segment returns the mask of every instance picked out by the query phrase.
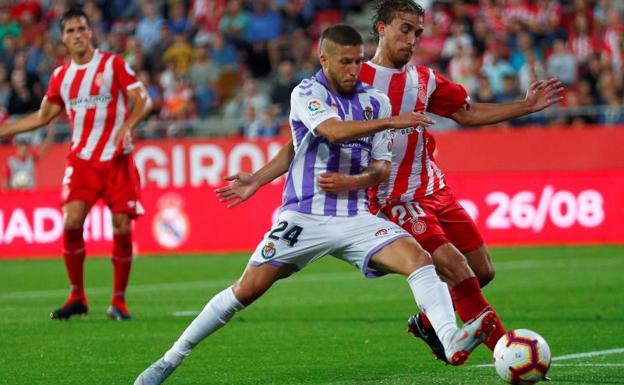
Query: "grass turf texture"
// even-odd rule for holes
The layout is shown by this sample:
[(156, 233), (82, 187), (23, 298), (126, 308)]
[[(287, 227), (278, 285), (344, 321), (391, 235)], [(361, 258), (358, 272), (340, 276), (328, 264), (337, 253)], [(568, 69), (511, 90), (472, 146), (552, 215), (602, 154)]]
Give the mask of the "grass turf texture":
[[(226, 327), (204, 341), (166, 383), (175, 384), (501, 384), (492, 367), (480, 368), (474, 365), (491, 362), (491, 352), (480, 346), (464, 367), (446, 367), (434, 359), (426, 346), (406, 333), (406, 317), (416, 310), (409, 289), (402, 277), (394, 276), (368, 281), (348, 265), (330, 258), (325, 258), (285, 281), (279, 282), (259, 301), (235, 317)], [(129, 305), (135, 319), (129, 322), (112, 322), (105, 317), (112, 277), (110, 260), (106, 259), (88, 259), (86, 281), (91, 313), (86, 317), (63, 322), (49, 320), (48, 313), (65, 299), (67, 285), (62, 260), (0, 261), (0, 384), (131, 384), (138, 373), (163, 354), (191, 320), (193, 316), (173, 316), (174, 312), (199, 311), (211, 296), (237, 278), (247, 260), (247, 256), (182, 256), (143, 258), (136, 260), (128, 296)], [(494, 249), (492, 253), (497, 269), (497, 278), (484, 292), (509, 328), (530, 328), (542, 334), (549, 343), (554, 356), (624, 347), (624, 247), (601, 247)], [(624, 353), (562, 361), (549, 372), (554, 385), (575, 384), (624, 384)]]

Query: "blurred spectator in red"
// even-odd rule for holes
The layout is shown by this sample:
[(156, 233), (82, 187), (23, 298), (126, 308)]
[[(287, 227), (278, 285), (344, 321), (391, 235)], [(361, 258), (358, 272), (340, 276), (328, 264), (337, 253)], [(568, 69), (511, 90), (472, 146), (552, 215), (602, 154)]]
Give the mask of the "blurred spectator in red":
[(163, 94), (163, 107), (161, 111), (161, 118), (168, 120), (187, 120), (195, 118), (195, 108), (192, 90), (184, 79), (180, 77), (176, 77), (172, 88), (167, 90)]
[(219, 22), (224, 12), (226, 1), (224, 0), (192, 0), (189, 13), (192, 26), (197, 31), (193, 39), (194, 45), (201, 45), (211, 42), (214, 34), (218, 32), (219, 28)]

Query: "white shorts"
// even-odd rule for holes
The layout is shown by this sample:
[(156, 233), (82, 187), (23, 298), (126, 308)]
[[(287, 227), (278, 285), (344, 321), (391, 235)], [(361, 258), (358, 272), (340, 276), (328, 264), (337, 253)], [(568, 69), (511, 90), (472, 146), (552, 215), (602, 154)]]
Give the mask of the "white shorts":
[(375, 216), (369, 213), (348, 217), (323, 216), (306, 214), (288, 210), (280, 213), (276, 222), (255, 250), (250, 259), (249, 264), (253, 266), (258, 266), (267, 263), (279, 266), (289, 266), (298, 270), (328, 254), (345, 261), (360, 269), (365, 276), (371, 278), (380, 276), (385, 274), (372, 269), (368, 266), (371, 256), (387, 245), (400, 238), (411, 236), (407, 232), (394, 223)]

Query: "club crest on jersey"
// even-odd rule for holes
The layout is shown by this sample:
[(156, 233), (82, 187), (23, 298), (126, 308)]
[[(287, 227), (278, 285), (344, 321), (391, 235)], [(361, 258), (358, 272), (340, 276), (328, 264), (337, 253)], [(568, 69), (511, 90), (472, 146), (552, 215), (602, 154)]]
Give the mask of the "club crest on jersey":
[(308, 111), (312, 114), (312, 116), (319, 114), (325, 111), (325, 109), (321, 101), (317, 99), (312, 99), (307, 103), (307, 107)]
[(273, 242), (269, 242), (261, 249), (261, 254), (264, 259), (270, 259), (275, 256), (276, 252), (276, 250), (275, 246)]
[(366, 106), (363, 112), (363, 116), (364, 120), (372, 120), (374, 116), (372, 108), (370, 106)]
[(95, 83), (99, 88), (104, 82), (103, 72), (102, 74), (101, 72), (96, 75), (94, 81)]
[(425, 222), (421, 220), (416, 220), (412, 225), (412, 232), (416, 235), (420, 235), (426, 232), (427, 228), (427, 226)]

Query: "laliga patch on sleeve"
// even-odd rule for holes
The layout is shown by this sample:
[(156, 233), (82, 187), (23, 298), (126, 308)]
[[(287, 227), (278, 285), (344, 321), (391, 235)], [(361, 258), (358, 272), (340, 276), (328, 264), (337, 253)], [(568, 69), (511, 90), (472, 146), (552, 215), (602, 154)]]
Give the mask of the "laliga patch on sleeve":
[(325, 109), (321, 101), (317, 99), (311, 99), (307, 104), (307, 108), (313, 117), (314, 116), (319, 114), (325, 112)]

